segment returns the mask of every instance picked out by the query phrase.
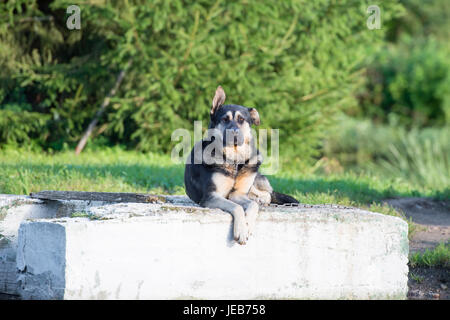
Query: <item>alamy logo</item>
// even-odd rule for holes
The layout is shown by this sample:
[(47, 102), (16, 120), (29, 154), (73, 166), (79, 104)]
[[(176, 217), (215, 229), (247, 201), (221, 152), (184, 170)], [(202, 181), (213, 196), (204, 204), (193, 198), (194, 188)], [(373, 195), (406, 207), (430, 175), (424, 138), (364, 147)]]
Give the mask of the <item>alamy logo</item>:
[[(222, 156), (227, 153), (223, 141), (227, 141), (226, 145), (231, 145), (228, 140), (233, 135), (228, 135), (225, 139), (219, 130), (213, 129), (208, 129), (202, 135), (202, 121), (194, 121), (194, 143), (202, 140), (210, 142), (206, 148), (202, 149), (201, 144), (195, 143), (193, 160), (193, 164), (223, 164), (229, 160), (234, 164), (248, 163), (253, 164), (262, 159), (264, 160), (261, 169), (262, 174), (271, 175), (277, 173), (280, 168), (279, 157), (279, 129), (259, 129), (257, 134), (256, 129), (251, 129), (252, 138), (247, 148), (243, 147), (239, 153), (242, 158), (234, 158), (228, 159), (229, 153), (226, 160)], [(181, 164), (182, 163), (192, 163), (190, 158), (186, 158), (192, 147), (191, 133), (188, 129), (178, 128), (172, 132), (171, 139), (173, 142), (177, 142), (171, 152), (171, 159), (173, 163)], [(252, 157), (255, 153), (257, 147), (260, 157)], [(268, 136), (270, 130), (270, 149)]]
[(75, 5), (72, 5), (67, 8), (66, 12), (67, 14), (71, 14), (68, 18), (66, 22), (66, 25), (69, 30), (73, 30), (75, 29), (80, 30), (81, 28), (81, 10), (79, 6)]
[(381, 11), (378, 5), (370, 5), (367, 9), (367, 13), (371, 15), (367, 18), (367, 26), (369, 30), (380, 29), (381, 29)]

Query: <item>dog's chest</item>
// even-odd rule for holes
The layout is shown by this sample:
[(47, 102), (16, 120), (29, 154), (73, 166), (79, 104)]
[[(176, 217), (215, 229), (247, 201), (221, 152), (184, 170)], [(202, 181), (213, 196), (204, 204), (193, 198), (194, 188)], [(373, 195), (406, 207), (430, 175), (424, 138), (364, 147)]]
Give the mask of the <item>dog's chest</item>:
[(213, 180), (216, 188), (216, 192), (220, 194), (225, 197), (231, 193), (247, 194), (250, 188), (254, 181), (256, 174), (256, 170), (253, 168), (241, 165), (228, 164), (222, 167), (223, 171), (215, 173), (213, 177)]

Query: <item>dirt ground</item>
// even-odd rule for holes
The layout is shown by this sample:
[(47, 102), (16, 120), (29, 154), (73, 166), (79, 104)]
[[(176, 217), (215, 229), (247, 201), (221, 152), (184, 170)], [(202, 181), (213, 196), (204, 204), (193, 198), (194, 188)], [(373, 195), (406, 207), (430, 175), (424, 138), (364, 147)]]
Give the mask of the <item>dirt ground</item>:
[(402, 198), (398, 199), (389, 199), (384, 201), (393, 207), (402, 210), (407, 217), (412, 219), (412, 221), (419, 225), (419, 230), (414, 235), (410, 242), (410, 252), (422, 251), (436, 247), (441, 242), (446, 242), (450, 241), (450, 201), (441, 201), (422, 198)]
[[(450, 242), (450, 201), (441, 201), (423, 198), (400, 198), (396, 199), (387, 199), (385, 202), (394, 207), (403, 211), (405, 215), (418, 225), (418, 229), (410, 240), (410, 253), (421, 252), (435, 247), (441, 242), (445, 243)], [(450, 269), (446, 268), (439, 268), (417, 267), (415, 268), (410, 268), (408, 285), (409, 287), (408, 298), (416, 300), (429, 299), (437, 300), (439, 299), (450, 300)]]
[(419, 267), (415, 268), (410, 268), (409, 273), (408, 288), (409, 286), (408, 299), (413, 300), (450, 300), (450, 292), (449, 288), (450, 284), (450, 269), (446, 268), (438, 268)]

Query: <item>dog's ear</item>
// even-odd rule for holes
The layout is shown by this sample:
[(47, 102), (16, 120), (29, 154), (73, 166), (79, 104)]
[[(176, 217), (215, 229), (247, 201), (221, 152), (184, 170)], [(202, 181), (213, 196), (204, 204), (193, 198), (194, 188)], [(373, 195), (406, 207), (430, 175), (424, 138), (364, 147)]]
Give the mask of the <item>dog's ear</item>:
[(216, 90), (215, 95), (212, 102), (211, 115), (212, 115), (224, 104), (226, 96), (224, 91), (222, 87), (220, 86), (218, 86)]
[(260, 125), (260, 119), (258, 111), (254, 108), (248, 108), (250, 113), (250, 114), (253, 124), (258, 125)]

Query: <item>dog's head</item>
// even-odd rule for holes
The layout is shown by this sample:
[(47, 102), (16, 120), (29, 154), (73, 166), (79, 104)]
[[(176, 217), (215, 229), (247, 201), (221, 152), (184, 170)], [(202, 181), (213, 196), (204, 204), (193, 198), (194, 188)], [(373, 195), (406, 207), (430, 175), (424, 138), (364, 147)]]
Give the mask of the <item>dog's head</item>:
[(212, 102), (212, 106), (210, 114), (210, 123), (209, 128), (219, 130), (223, 138), (223, 147), (241, 146), (245, 144), (250, 144), (252, 138), (251, 131), (251, 125), (260, 125), (260, 120), (258, 112), (255, 108), (249, 108), (238, 105), (224, 105), (225, 99), (226, 98), (225, 93), (220, 85), (216, 90), (215, 95)]

